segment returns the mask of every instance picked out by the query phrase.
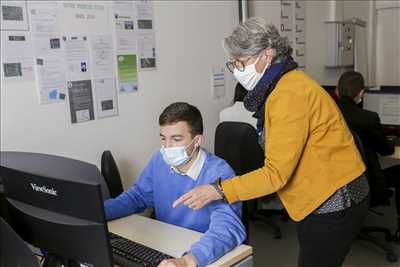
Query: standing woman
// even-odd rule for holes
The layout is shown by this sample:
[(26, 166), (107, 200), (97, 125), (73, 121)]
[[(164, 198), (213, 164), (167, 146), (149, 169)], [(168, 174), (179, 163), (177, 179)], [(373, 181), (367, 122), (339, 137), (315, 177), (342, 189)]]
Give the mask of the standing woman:
[(292, 50), (287, 39), (280, 36), (278, 30), (272, 25), (267, 25), (262, 18), (250, 18), (235, 29), (232, 35), (224, 39), (224, 47), (230, 58), (227, 66), (234, 76), (248, 91), (244, 101), (245, 106), (258, 121), (257, 126), (261, 144), (265, 147), (265, 166), (249, 173), (221, 182), (218, 178), (216, 183), (197, 187), (185, 194), (175, 201), (174, 206), (183, 204), (193, 209), (198, 209), (213, 201), (224, 199), (230, 203), (242, 200), (249, 200), (277, 192), (291, 218), (297, 222), (297, 231), (300, 248), (298, 266), (303, 267), (336, 267), (341, 266), (364, 221), (368, 209), (369, 189), (365, 174), (365, 166), (344, 119), (336, 105), (327, 92), (315, 81), (297, 67), (291, 56)]

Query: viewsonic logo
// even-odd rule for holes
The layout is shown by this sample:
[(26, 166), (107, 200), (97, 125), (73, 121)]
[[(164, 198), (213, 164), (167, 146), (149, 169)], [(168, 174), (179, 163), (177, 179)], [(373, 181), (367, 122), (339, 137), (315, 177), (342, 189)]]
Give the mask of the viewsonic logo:
[(31, 186), (33, 190), (38, 192), (45, 193), (51, 195), (56, 196), (58, 195), (57, 190), (56, 190), (53, 188), (50, 189), (43, 185), (44, 186), (39, 186), (33, 183), (30, 183)]

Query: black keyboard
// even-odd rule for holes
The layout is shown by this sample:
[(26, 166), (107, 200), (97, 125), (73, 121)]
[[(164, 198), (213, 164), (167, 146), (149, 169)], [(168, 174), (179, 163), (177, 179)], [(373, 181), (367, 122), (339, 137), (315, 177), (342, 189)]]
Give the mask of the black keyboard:
[(113, 233), (109, 233), (109, 236), (114, 264), (116, 264), (125, 267), (156, 267), (162, 260), (172, 258), (172, 257), (163, 253), (143, 245), (135, 242)]

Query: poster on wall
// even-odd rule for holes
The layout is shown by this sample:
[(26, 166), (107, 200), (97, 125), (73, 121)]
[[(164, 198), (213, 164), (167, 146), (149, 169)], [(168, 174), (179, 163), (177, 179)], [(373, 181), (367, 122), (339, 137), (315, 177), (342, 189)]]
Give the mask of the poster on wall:
[(137, 13), (138, 35), (138, 47), (139, 65), (141, 70), (151, 70), (156, 68), (156, 56), (155, 37), (154, 28), (153, 5), (153, 1), (145, 0), (140, 0), (135, 2), (136, 4)]
[(51, 55), (59, 57), (61, 55), (57, 55), (62, 49), (60, 32), (59, 21), (58, 9), (57, 2), (31, 1), (28, 6), (30, 14), (32, 29), (32, 35), (35, 56), (39, 56), (41, 57)]
[(109, 78), (107, 79), (95, 79), (94, 84), (96, 104), (96, 113), (98, 118), (103, 118), (118, 115), (118, 110), (117, 93), (115, 83), (116, 82), (114, 78)]
[(59, 102), (65, 100), (66, 94), (66, 84), (65, 69), (64, 60), (56, 57), (44, 57), (42, 58), (36, 58), (37, 87), (39, 99), (39, 104), (47, 104)]
[(305, 47), (306, 43), (305, 30), (305, 1), (303, 0), (295, 0), (295, 59), (298, 63), (299, 67), (304, 69), (305, 67)]
[(126, 54), (122, 55), (117, 55), (117, 63), (118, 83), (120, 92), (125, 92), (129, 93), (134, 92), (138, 90), (138, 74), (137, 63), (135, 54)]
[(0, 30), (25, 31), (29, 31), (29, 26), (27, 12), (27, 3), (25, 0), (13, 1), (6, 0), (2, 0), (0, 3)]
[(79, 123), (94, 120), (93, 96), (92, 91), (91, 80), (79, 80), (77, 81), (68, 81), (67, 83), (70, 108), (71, 122), (74, 123)]
[(65, 56), (64, 43), (61, 42), (58, 14), (58, 7), (57, 2), (47, 1), (30, 1), (28, 7), (31, 19), (32, 39), (34, 49), (35, 65), (37, 80), (37, 88), (39, 104), (47, 104), (56, 103), (64, 101), (66, 97)]
[(293, 1), (289, 0), (281, 0), (281, 26), (280, 30), (282, 36), (286, 36), (288, 39), (290, 44), (293, 45), (293, 27), (294, 29), (293, 20)]
[(93, 80), (94, 92), (96, 105), (96, 116), (99, 118), (109, 117), (118, 115), (117, 88), (116, 89), (115, 69), (112, 36), (110, 35), (94, 35), (90, 37), (90, 50)]
[(90, 50), (92, 70), (92, 74), (94, 78), (104, 78), (115, 77), (115, 67), (114, 60), (112, 39), (111, 35), (92, 35), (90, 38)]
[(109, 29), (109, 5), (108, 1), (73, 1), (69, 0), (67, 1), (60, 1), (60, 21), (69, 23), (64, 23), (60, 24), (62, 32), (67, 33), (73, 33), (77, 35), (86, 35), (90, 33), (95, 29)]
[(20, 32), (3, 31), (1, 34), (1, 78), (6, 82), (27, 82), (34, 81), (35, 78), (34, 73), (34, 62), (32, 52), (32, 44), (30, 36), (28, 33)]
[(306, 44), (305, 29), (305, 0), (281, 0), (281, 35), (288, 38), (289, 42), (293, 49), (293, 56), (294, 60), (298, 63), (299, 68), (305, 68), (305, 49)]
[(116, 37), (117, 53), (130, 53), (137, 54), (137, 35), (136, 16), (136, 12), (135, 5), (134, 1), (114, 1), (113, 5), (114, 17), (114, 25)]
[(155, 35), (153, 31), (143, 31), (139, 33), (138, 38), (138, 52), (140, 65), (140, 69), (143, 70), (154, 70), (156, 67), (156, 56), (155, 39)]
[(225, 74), (224, 67), (220, 65), (216, 65), (212, 67), (212, 93), (213, 99), (219, 99), (224, 97), (225, 95)]
[(66, 74), (67, 80), (89, 80), (91, 76), (90, 77), (90, 73), (89, 52), (89, 48), (88, 41), (86, 36), (69, 36), (67, 37), (63, 37), (63, 41), (65, 45), (66, 55)]

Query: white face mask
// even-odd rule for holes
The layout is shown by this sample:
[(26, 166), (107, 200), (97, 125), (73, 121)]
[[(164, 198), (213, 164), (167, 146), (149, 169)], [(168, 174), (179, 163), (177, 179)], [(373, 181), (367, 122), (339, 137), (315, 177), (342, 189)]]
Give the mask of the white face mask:
[(163, 146), (161, 147), (160, 152), (162, 155), (165, 162), (169, 165), (176, 167), (180, 166), (188, 162), (192, 157), (195, 150), (194, 148), (190, 155), (188, 155), (186, 151), (188, 147), (192, 145), (195, 139), (193, 139), (191, 143), (186, 146), (169, 147), (167, 148)]
[(354, 102), (357, 104), (361, 103), (363, 99), (362, 96), (357, 96), (354, 98)]
[(249, 65), (245, 66), (245, 68), (243, 71), (239, 71), (239, 70), (235, 68), (233, 73), (238, 82), (247, 90), (249, 91), (253, 90), (259, 81), (262, 77), (266, 70), (270, 65), (271, 64), (267, 64), (262, 72), (263, 73), (258, 73), (255, 66), (261, 57), (259, 56), (255, 62)]

